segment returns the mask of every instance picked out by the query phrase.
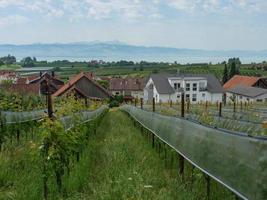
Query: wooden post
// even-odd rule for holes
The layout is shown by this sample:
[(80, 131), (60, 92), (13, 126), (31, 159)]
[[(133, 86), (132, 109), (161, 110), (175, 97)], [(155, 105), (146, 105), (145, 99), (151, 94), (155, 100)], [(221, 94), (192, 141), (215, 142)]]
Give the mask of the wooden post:
[(208, 108), (208, 101), (206, 101), (205, 106), (206, 111)]
[(17, 129), (16, 136), (17, 140), (17, 144), (19, 144), (20, 140), (20, 131), (21, 130)]
[(170, 100), (170, 107), (172, 107), (172, 100)]
[(143, 109), (143, 98), (141, 98), (140, 101), (141, 105), (141, 109)]
[(85, 99), (85, 106), (88, 107), (88, 100), (85, 96), (84, 101)]
[(134, 105), (136, 108), (137, 104), (137, 99), (135, 97), (134, 101)]
[(236, 102), (234, 100), (233, 107), (233, 111), (235, 114), (236, 110)]
[(206, 184), (207, 188), (207, 199), (209, 200), (210, 198), (210, 178), (207, 174), (206, 176), (206, 182), (207, 186)]
[(187, 110), (186, 108), (187, 113), (189, 113), (190, 105), (190, 101), (188, 99), (187, 104)]
[(222, 117), (222, 102), (220, 102), (219, 105), (219, 117)]
[(152, 107), (154, 113), (155, 111), (155, 98), (153, 96)]
[(243, 108), (243, 104), (241, 100), (240, 105), (240, 109), (242, 112)]
[(47, 91), (46, 89), (47, 95), (47, 103), (48, 117), (51, 119), (53, 119), (53, 111), (52, 98), (50, 88), (50, 80), (47, 80), (47, 86), (46, 84), (47, 88), (46, 86)]
[(179, 154), (179, 175), (182, 177), (182, 181), (184, 178), (184, 157), (183, 156)]
[(184, 99), (185, 95), (184, 97), (184, 92), (182, 92), (181, 97), (181, 118), (182, 116), (184, 119), (185, 114), (184, 116), (184, 111), (185, 97)]
[(156, 147), (155, 146), (155, 136), (152, 132), (152, 148)]

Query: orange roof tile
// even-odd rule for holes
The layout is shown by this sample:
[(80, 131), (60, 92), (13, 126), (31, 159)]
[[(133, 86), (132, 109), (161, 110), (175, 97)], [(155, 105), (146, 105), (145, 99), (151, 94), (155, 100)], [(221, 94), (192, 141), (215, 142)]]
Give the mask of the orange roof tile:
[(252, 86), (260, 79), (261, 79), (260, 77), (246, 76), (236, 75), (234, 76), (227, 82), (223, 85), (223, 88), (226, 89), (230, 89), (235, 87), (239, 85), (244, 86)]
[(99, 88), (105, 92), (109, 95), (110, 95), (106, 89), (105, 89), (92, 79), (93, 78), (92, 74), (88, 73), (81, 72), (81, 73), (76, 76), (70, 80), (58, 90), (52, 95), (55, 96), (59, 96), (61, 95), (74, 86), (74, 84), (78, 81), (83, 77), (85, 77), (92, 82)]

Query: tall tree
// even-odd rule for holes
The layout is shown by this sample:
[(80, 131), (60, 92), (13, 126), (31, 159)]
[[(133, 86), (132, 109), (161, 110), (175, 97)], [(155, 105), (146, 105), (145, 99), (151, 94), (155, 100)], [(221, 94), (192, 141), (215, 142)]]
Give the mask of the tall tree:
[(236, 76), (236, 63), (234, 62), (233, 61), (230, 67), (229, 78), (232, 78), (235, 74)]
[(225, 65), (223, 75), (222, 81), (224, 85), (228, 80), (228, 68), (226, 62)]

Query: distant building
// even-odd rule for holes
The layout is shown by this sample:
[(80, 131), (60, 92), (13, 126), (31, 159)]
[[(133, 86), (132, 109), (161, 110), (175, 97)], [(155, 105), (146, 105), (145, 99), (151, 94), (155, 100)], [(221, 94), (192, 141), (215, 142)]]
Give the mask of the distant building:
[(241, 102), (258, 102), (267, 101), (267, 78), (263, 77), (244, 76), (238, 75), (236, 75), (233, 77), (227, 82), (223, 86), (226, 92), (226, 101), (229, 102), (234, 102), (232, 101)]
[(143, 78), (138, 78), (129, 77), (125, 78), (111, 78), (110, 81), (109, 89), (113, 95), (121, 95), (123, 96), (125, 100), (131, 100), (135, 98), (143, 98), (143, 90), (145, 83), (145, 79)]
[(7, 71), (3, 70), (4, 71), (0, 71), (0, 84), (5, 81), (11, 81), (12, 83), (16, 82), (17, 78), (18, 80), (18, 75), (14, 72), (10, 71)]
[(263, 77), (246, 76), (236, 75), (230, 79), (230, 80), (226, 82), (223, 86), (225, 90), (235, 88), (233, 87), (240, 86), (244, 86), (257, 87), (267, 89), (267, 78)]
[(40, 95), (40, 84), (8, 84), (4, 85), (0, 85), (0, 90), (11, 93), (15, 93), (23, 95)]
[(92, 73), (86, 73), (82, 72), (76, 76), (68, 81), (65, 85), (55, 92), (53, 95), (55, 97), (66, 95), (74, 95), (81, 98), (97, 99), (99, 100), (103, 99), (108, 98), (111, 96), (109, 92), (95, 81), (94, 80)]
[(258, 87), (242, 86), (241, 85), (227, 90), (226, 95), (226, 101), (229, 102), (233, 101), (240, 102), (267, 102), (267, 89), (259, 88)]
[(144, 101), (150, 101), (154, 98), (157, 103), (162, 102), (181, 102), (181, 95), (184, 91), (186, 101), (190, 101), (192, 103), (204, 102), (207, 101), (213, 103), (222, 102), (222, 99), (224, 91), (218, 79), (214, 75), (210, 74), (186, 74), (179, 73), (175, 74), (155, 74), (151, 75), (145, 86), (144, 91)]

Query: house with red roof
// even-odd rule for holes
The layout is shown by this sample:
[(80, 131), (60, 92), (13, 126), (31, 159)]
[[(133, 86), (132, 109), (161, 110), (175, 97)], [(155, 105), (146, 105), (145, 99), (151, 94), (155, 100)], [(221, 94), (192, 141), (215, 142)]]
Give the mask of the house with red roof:
[(108, 98), (112, 95), (109, 92), (95, 81), (92, 73), (87, 73), (81, 72), (81, 73), (69, 80), (66, 84), (56, 91), (52, 96), (57, 97), (65, 95), (74, 95), (81, 98), (86, 98), (99, 100)]
[(143, 91), (145, 84), (145, 80), (144, 78), (140, 78), (128, 77), (126, 78), (111, 78), (109, 82), (109, 89), (112, 93), (114, 95), (121, 95), (123, 96), (125, 100), (131, 100), (135, 98), (143, 98)]
[(238, 102), (260, 102), (267, 101), (267, 78), (265, 77), (244, 76), (240, 75), (235, 75), (227, 82), (223, 85), (223, 86), (226, 92), (226, 101), (229, 102), (235, 101)]

